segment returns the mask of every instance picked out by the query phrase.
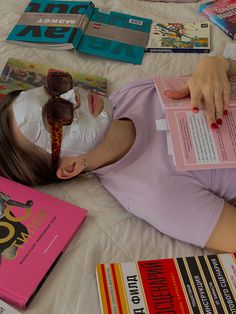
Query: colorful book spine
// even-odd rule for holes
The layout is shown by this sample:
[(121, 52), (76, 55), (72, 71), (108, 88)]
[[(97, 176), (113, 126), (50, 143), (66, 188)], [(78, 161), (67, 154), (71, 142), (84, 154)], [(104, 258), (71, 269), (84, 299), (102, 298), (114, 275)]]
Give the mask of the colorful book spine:
[(125, 263), (101, 264), (97, 265), (97, 279), (102, 311), (103, 314), (117, 314), (130, 313), (141, 314), (164, 313), (181, 313), (185, 314), (196, 313), (215, 313), (234, 313), (236, 309), (236, 253), (230, 254), (219, 254), (204, 256), (173, 258)]
[(219, 0), (215, 1), (212, 1), (205, 3), (199, 5), (199, 7), (198, 11), (204, 16), (226, 33), (230, 38), (234, 39), (236, 31), (236, 1), (234, 0), (227, 0), (225, 1)]

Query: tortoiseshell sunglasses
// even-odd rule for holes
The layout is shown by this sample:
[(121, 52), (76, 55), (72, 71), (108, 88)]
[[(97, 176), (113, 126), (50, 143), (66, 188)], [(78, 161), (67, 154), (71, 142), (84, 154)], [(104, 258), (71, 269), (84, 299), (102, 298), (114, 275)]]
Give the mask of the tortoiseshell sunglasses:
[(73, 120), (74, 104), (71, 102), (60, 97), (60, 95), (64, 94), (73, 88), (73, 81), (71, 76), (69, 73), (61, 72), (54, 72), (54, 71), (47, 74), (45, 87), (51, 97), (43, 107), (43, 112), (46, 116), (48, 124), (50, 125), (51, 143), (51, 149), (52, 169), (55, 174), (58, 167), (58, 163), (60, 154), (62, 139), (62, 134), (63, 126), (67, 126), (71, 124)]

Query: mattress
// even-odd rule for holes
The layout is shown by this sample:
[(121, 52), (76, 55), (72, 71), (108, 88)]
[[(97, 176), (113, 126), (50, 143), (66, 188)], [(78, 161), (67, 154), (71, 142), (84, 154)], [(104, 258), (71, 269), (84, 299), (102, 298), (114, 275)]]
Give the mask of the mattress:
[[(127, 212), (111, 194), (105, 189), (93, 174), (83, 178), (76, 178), (68, 182), (39, 187), (38, 189), (54, 196), (85, 208), (88, 210), (88, 217), (83, 225), (25, 312), (29, 314), (94, 314), (100, 313), (99, 300), (96, 283), (95, 268), (97, 263), (120, 262), (126, 262), (141, 259), (151, 259), (195, 255), (209, 253), (209, 251), (175, 240), (161, 233), (144, 221)], [(22, 13), (29, 0), (1, 0), (0, 21), (0, 68), (2, 68), (9, 57), (20, 58), (37, 63), (46, 63), (56, 68), (67, 67), (77, 71), (104, 76), (108, 78), (108, 94), (130, 82), (138, 79), (163, 75), (185, 75), (191, 73), (196, 63), (203, 55), (195, 54), (175, 54), (161, 53), (145, 54), (142, 65), (134, 65), (83, 55), (79, 56), (71, 51), (60, 51), (31, 48), (10, 44), (5, 41), (7, 35)], [(175, 3), (153, 2), (137, 0), (93, 0), (96, 6), (151, 18), (156, 21), (168, 22), (173, 21), (194, 22), (207, 20), (197, 13), (198, 3)], [(222, 31), (212, 25), (211, 30), (212, 35), (211, 46), (213, 55), (222, 54), (225, 44), (231, 41)]]

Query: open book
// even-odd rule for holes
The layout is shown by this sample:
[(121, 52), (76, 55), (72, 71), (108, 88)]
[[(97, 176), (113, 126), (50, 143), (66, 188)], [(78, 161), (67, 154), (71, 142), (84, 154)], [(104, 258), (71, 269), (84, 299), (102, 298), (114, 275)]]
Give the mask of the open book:
[(188, 77), (159, 77), (155, 79), (156, 90), (159, 96), (162, 108), (165, 116), (165, 120), (157, 120), (157, 130), (165, 130), (167, 134), (169, 152), (173, 155), (173, 159), (177, 170), (215, 169), (216, 168), (236, 168), (236, 82), (232, 78), (231, 85), (231, 100), (227, 116), (223, 120), (223, 125), (216, 130), (211, 130), (207, 124), (204, 110), (200, 108), (199, 113), (193, 113), (190, 104), (190, 98), (186, 98), (181, 100), (174, 100), (167, 97), (164, 94), (166, 90), (176, 90), (183, 87)]
[(235, 299), (236, 291), (236, 253), (231, 254), (224, 254), (161, 259), (122, 263), (101, 264), (97, 265), (96, 273), (102, 313), (105, 314), (121, 314), (126, 313), (143, 314), (164, 313), (169, 314), (173, 313), (180, 314), (214, 314), (236, 313), (236, 303)]
[(116, 60), (137, 64), (141, 64), (144, 53), (144, 49), (147, 43), (152, 20), (136, 16), (118, 12), (110, 11), (103, 9), (95, 8), (91, 1), (71, 1), (31, 0), (20, 19), (14, 27), (7, 38), (8, 41), (29, 46), (34, 46), (51, 49), (75, 49), (76, 52), (89, 54)]

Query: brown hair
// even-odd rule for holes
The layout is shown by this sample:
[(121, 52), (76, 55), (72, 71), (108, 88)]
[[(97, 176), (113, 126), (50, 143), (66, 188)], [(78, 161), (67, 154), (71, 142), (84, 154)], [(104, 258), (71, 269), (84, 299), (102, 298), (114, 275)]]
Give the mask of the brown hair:
[(42, 154), (42, 151), (35, 146), (28, 148), (20, 147), (16, 141), (12, 133), (10, 121), (11, 121), (11, 112), (9, 104), (18, 96), (21, 91), (15, 91), (8, 94), (3, 100), (0, 105), (0, 175), (18, 182), (28, 185), (40, 185), (49, 183), (59, 181), (52, 172), (50, 155)]

